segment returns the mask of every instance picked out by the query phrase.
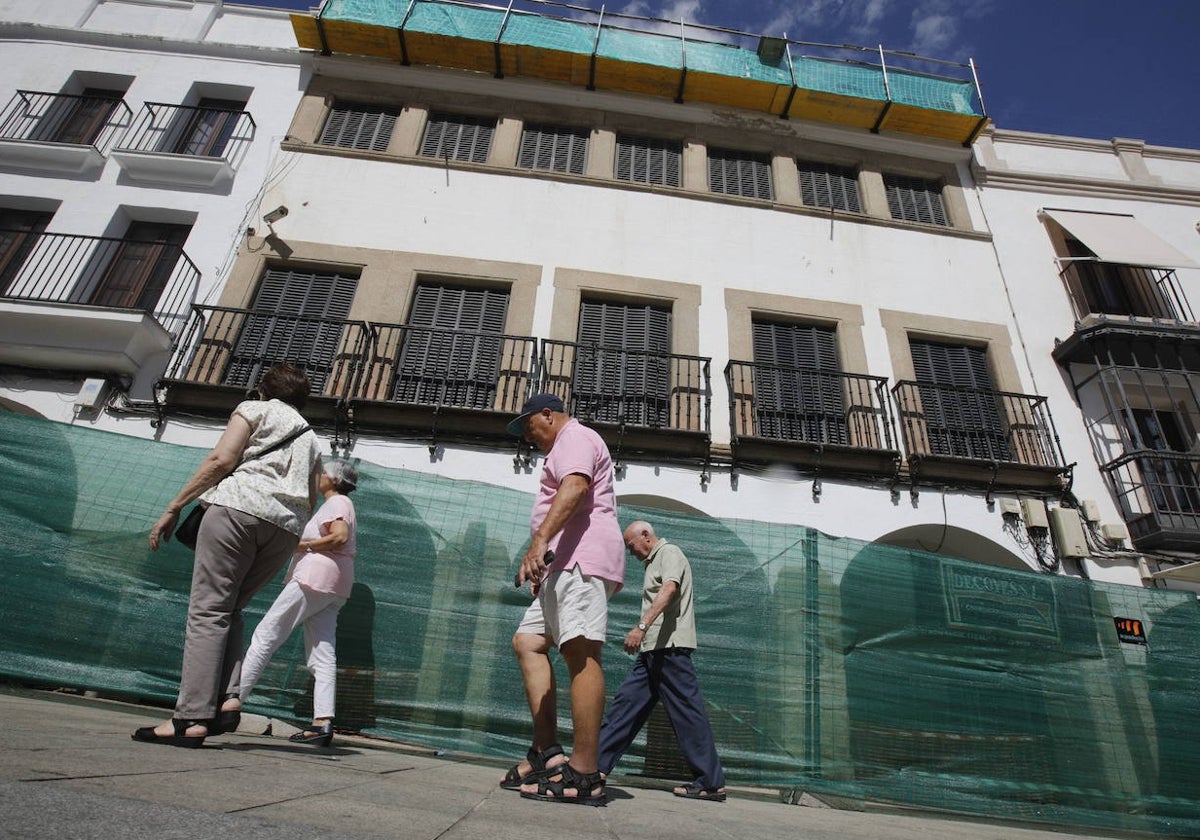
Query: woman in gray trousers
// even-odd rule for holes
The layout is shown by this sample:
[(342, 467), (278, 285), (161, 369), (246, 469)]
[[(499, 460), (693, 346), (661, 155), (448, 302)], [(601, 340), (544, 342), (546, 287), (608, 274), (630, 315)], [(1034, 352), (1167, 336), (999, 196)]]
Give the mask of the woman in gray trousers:
[(148, 538), (152, 551), (172, 536), (181, 510), (196, 498), (206, 509), (197, 540), (185, 635), (180, 687), (173, 717), (157, 726), (140, 727), (131, 735), (135, 741), (198, 748), (207, 736), (235, 730), (240, 722), (240, 675), (243, 655), (242, 610), (255, 593), (275, 576), (292, 555), (316, 502), (321, 463), (318, 440), (299, 412), (309, 395), (309, 382), (302, 369), (284, 363), (267, 370), (258, 384), (259, 397), (238, 404), (221, 438), (154, 525)]

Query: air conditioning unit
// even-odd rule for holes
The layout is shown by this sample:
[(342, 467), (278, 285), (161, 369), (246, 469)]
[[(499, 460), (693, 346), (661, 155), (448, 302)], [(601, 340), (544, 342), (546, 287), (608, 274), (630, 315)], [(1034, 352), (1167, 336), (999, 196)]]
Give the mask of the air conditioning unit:
[(1084, 528), (1079, 512), (1069, 508), (1058, 507), (1050, 511), (1050, 527), (1058, 558), (1081, 558), (1089, 556), (1089, 552)]

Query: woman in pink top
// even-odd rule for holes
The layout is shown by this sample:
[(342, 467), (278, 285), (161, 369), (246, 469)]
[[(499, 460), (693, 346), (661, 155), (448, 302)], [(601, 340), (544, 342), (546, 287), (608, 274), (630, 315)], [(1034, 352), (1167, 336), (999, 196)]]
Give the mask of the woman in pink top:
[(306, 525), (282, 591), (255, 631), (243, 665), (240, 696), (243, 701), (247, 699), (272, 656), (298, 626), (303, 625), (305, 633), (306, 667), (315, 678), (313, 722), (311, 726), (291, 737), (292, 741), (327, 746), (331, 743), (336, 689), (336, 628), (338, 612), (349, 598), (354, 579), (354, 558), (356, 550), (356, 521), (354, 505), (347, 496), (357, 486), (357, 471), (349, 462), (332, 460), (325, 468), (318, 487), (326, 500)]

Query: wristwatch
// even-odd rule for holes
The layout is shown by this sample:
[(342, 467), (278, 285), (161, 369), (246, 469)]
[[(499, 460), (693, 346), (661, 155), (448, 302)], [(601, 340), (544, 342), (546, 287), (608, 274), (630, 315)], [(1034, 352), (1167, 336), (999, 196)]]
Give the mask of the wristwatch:
[(644, 632), (648, 630), (648, 625), (643, 622), (639, 622), (636, 628)]

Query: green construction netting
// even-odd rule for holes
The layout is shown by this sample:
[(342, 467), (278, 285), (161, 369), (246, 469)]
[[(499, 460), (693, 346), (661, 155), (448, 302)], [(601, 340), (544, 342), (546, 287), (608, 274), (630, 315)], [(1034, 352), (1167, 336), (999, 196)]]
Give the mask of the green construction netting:
[[(695, 659), (730, 782), (861, 798), (963, 813), (1179, 836), (1200, 834), (1200, 757), (1193, 728), (1200, 715), (1200, 607), (1192, 595), (1005, 570), (927, 553), (830, 536), (803, 527), (631, 508), (621, 508), (623, 521), (645, 516), (687, 551), (694, 568), (702, 646)], [(440, 749), (508, 758), (525, 752), (530, 725), (509, 639), (527, 600), (510, 582), (526, 541), (531, 493), (363, 463), (356, 499), (360, 520), (359, 580), (339, 622), (339, 724)], [(156, 554), (146, 547), (145, 531), (204, 454), (199, 450), (0, 412), (0, 468), (10, 488), (0, 499), (0, 532), (5, 535), (6, 584), (0, 592), (0, 672), (11, 678), (169, 701), (176, 690), (192, 554), (174, 544)], [(310, 686), (296, 637), (275, 657), (250, 708), (297, 720), (309, 714)], [(619, 642), (639, 613), (640, 570), (634, 562), (627, 573), (631, 586), (615, 597), (605, 658), (610, 696), (631, 665)], [(684, 777), (669, 727), (655, 719), (619, 770)], [(1113, 617), (1134, 618), (1147, 628), (1148, 646), (1119, 642)], [(278, 581), (258, 595), (247, 612), (251, 628), (278, 591)]]
[[(344, 21), (405, 30), (489, 42), (522, 45), (583, 55), (594, 52), (603, 57), (652, 66), (703, 72), (782, 85), (792, 85), (792, 75), (785, 59), (773, 64), (762, 61), (755, 51), (724, 43), (690, 38), (685, 42), (676, 31), (629, 31), (629, 21), (614, 26), (604, 25), (597, 40), (595, 20), (567, 20), (515, 10), (508, 14), (504, 8), (464, 5), (444, 0), (417, 0), (411, 4), (406, 0), (328, 0), (320, 15), (322, 19)], [(796, 58), (795, 74), (798, 87), (846, 96), (881, 101), (889, 98), (880, 67), (810, 57)], [(887, 80), (893, 102), (961, 114), (980, 115), (974, 104), (974, 81), (943, 78), (889, 66)]]

